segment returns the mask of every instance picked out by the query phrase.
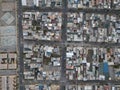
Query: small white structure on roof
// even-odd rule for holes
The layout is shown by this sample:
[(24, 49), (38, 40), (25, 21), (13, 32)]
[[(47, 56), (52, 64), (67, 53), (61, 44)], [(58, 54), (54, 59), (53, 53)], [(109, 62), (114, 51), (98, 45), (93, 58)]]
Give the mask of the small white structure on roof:
[(65, 55), (69, 58), (72, 58), (73, 54), (74, 56), (73, 52), (69, 52)]
[(39, 0), (34, 0), (34, 5), (39, 6)]
[(25, 6), (27, 5), (26, 0), (22, 0), (22, 5)]

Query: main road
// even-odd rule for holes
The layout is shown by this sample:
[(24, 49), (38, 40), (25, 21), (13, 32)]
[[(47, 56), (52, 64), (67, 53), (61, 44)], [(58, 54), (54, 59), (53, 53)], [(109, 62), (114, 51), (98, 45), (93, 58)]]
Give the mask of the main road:
[(17, 44), (18, 48), (17, 47), (18, 51), (17, 49), (18, 55), (18, 71), (17, 71), (19, 75), (19, 90), (25, 90), (25, 87), (23, 81), (23, 74), (24, 68), (23, 55), (23, 37), (22, 24), (22, 4), (21, 0), (17, 0), (17, 21), (18, 19), (17, 24), (18, 30), (17, 28), (18, 32), (17, 30), (17, 37), (18, 35), (17, 39), (18, 43), (17, 41), (18, 46)]
[(61, 48), (62, 46), (61, 55), (62, 55), (61, 62), (61, 72), (60, 85), (60, 90), (65, 90), (66, 84), (67, 83), (66, 76), (66, 45), (65, 44), (67, 40), (67, 34), (66, 36), (67, 28), (67, 12), (66, 14), (67, 8), (67, 0), (62, 0), (63, 4), (62, 9), (63, 9), (62, 14), (62, 30), (61, 35), (62, 41), (61, 39), (62, 43)]
[[(18, 0), (18, 19), (19, 23), (18, 25), (19, 29), (19, 33), (18, 36), (21, 37), (21, 38), (18, 38), (19, 44), (18, 42), (19, 46), (19, 56), (22, 56), (20, 57), (19, 58), (19, 68), (20, 70), (18, 71), (20, 76), (19, 75), (20, 90), (24, 90), (24, 84), (38, 84), (40, 83), (45, 84), (49, 82), (49, 83), (58, 84), (60, 85), (60, 90), (65, 90), (66, 83), (67, 84), (76, 84), (74, 83), (81, 84), (87, 84), (87, 83), (91, 84), (98, 83), (102, 84), (111, 83), (119, 83), (119, 81), (107, 81), (91, 80), (87, 81), (77, 80), (67, 80), (66, 77), (66, 46), (69, 45), (88, 46), (92, 47), (95, 46), (106, 47), (110, 46), (114, 47), (118, 46), (118, 48), (120, 44), (105, 43), (89, 42), (67, 42), (67, 33), (66, 35), (67, 29), (67, 12), (79, 12), (96, 13), (101, 13), (101, 14), (105, 13), (112, 14), (110, 13), (114, 14), (118, 14), (120, 12), (119, 10), (107, 9), (93, 9), (89, 8), (91, 9), (84, 8), (74, 9), (75, 8), (68, 9), (67, 6), (67, 0), (62, 0), (63, 4), (62, 3), (62, 8), (45, 8), (41, 9), (40, 7), (23, 7), (22, 9), (21, 4), (21, 0)], [(37, 81), (33, 80), (25, 80), (23, 84), (22, 78), (23, 80), (23, 70), (24, 72), (23, 64), (24, 66), (23, 62), (22, 53), (23, 47), (23, 43), (21, 43), (22, 41), (22, 16), (21, 17), (22, 10), (24, 11), (28, 11), (35, 12), (33, 11), (46, 12), (62, 12), (62, 31), (61, 33), (62, 37), (61, 35), (62, 40), (60, 42), (56, 41), (46, 41), (40, 40), (42, 41), (38, 40), (24, 40), (25, 42), (29, 42), (39, 44), (54, 45), (58, 45), (62, 48), (61, 51), (62, 56), (61, 59), (61, 77), (59, 81), (55, 81), (47, 80), (46, 81), (40, 80)]]

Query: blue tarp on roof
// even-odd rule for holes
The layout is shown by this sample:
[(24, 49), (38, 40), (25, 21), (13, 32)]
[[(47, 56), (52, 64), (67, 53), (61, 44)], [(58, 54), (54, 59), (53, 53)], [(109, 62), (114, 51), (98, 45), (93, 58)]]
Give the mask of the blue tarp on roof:
[(43, 85), (39, 85), (39, 90), (43, 90), (44, 86)]
[(114, 74), (120, 75), (120, 71)]
[(108, 73), (109, 71), (109, 67), (107, 62), (104, 62), (103, 65), (103, 71), (104, 73)]

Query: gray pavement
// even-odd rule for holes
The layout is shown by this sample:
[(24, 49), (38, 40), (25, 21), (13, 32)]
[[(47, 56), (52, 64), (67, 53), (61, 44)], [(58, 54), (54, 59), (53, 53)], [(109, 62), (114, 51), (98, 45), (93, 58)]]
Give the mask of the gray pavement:
[[(116, 43), (104, 42), (89, 42), (75, 41), (67, 41), (69, 42), (65, 41), (65, 40), (63, 37), (64, 41), (59, 41), (61, 42), (57, 41), (52, 41), (38, 40), (31, 40), (25, 39), (24, 42), (28, 43), (39, 44), (43, 44), (47, 45), (45, 44), (50, 45), (56, 45), (60, 46), (64, 44), (64, 45), (68, 46), (66, 45), (72, 45), (70, 46), (75, 45), (79, 46), (92, 47), (90, 46), (99, 47), (120, 47), (120, 43)], [(64, 30), (63, 32), (65, 33)]]
[[(67, 8), (66, 11), (67, 12), (81, 12), (92, 13), (96, 13), (105, 14), (103, 13), (114, 14), (112, 13), (116, 14), (119, 14), (120, 12), (120, 10), (110, 9), (97, 9), (93, 8), (95, 9), (89, 8), (81, 8), (77, 9), (73, 8), (69, 8), (68, 10)], [(40, 7), (34, 7), (30, 6), (32, 7), (23, 6), (23, 11), (30, 11), (35, 12), (33, 11), (45, 12), (43, 11), (50, 12), (63, 12), (61, 11), (65, 10), (64, 8), (45, 8), (41, 9)]]
[(62, 56), (61, 63), (61, 73), (60, 86), (60, 90), (65, 90), (66, 82), (67, 84), (66, 77), (66, 45), (65, 44), (67, 40), (66, 31), (67, 33), (67, 12), (66, 14), (67, 8), (67, 0), (62, 0), (63, 2), (63, 7), (62, 5), (63, 9), (62, 20), (62, 37), (61, 35), (62, 39), (63, 40), (61, 40), (63, 44), (62, 47), (62, 51), (61, 52)]
[(18, 68), (19, 80), (19, 90), (25, 90), (25, 87), (23, 81), (23, 74), (24, 68), (23, 55), (23, 38), (22, 25), (22, 5), (21, 0), (18, 0), (17, 3), (18, 11), (17, 9), (17, 13), (18, 17), (17, 15), (18, 19), (17, 17), (18, 22), (17, 20), (18, 30), (18, 34), (17, 32), (18, 36), (18, 49), (17, 47), (18, 51), (18, 66), (19, 70)]
[(17, 74), (16, 70), (0, 70), (0, 76), (4, 76), (15, 75)]
[[(64, 87), (66, 85), (72, 85), (76, 84), (79, 85), (83, 84), (96, 85), (103, 85), (108, 83), (113, 84), (117, 84), (115, 85), (119, 84), (119, 79), (118, 81), (116, 80), (89, 80), (85, 81), (81, 80), (67, 80), (67, 83), (63, 83), (65, 82), (63, 81), (60, 82), (59, 80), (24, 80), (24, 84), (27, 85), (33, 85), (41, 83), (42, 84), (48, 84), (48, 83), (56, 85), (61, 85), (59, 86)], [(64, 84), (64, 85), (63, 86), (63, 84)]]
[(113, 67), (111, 65), (109, 68), (110, 73), (109, 71), (109, 73), (112, 80), (116, 79), (115, 78), (115, 72)]

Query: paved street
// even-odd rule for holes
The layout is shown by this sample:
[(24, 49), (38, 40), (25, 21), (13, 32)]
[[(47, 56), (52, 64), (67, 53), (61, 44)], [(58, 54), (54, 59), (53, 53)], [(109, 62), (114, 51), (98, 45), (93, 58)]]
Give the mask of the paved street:
[(17, 21), (18, 19), (17, 25), (18, 23), (18, 67), (19, 81), (19, 90), (24, 90), (25, 88), (24, 89), (23, 78), (24, 65), (23, 62), (24, 64), (22, 55), (23, 51), (23, 38), (22, 25), (22, 5), (21, 0), (18, 0), (17, 3), (18, 10), (17, 11), (18, 17)]
[(54, 45), (55, 44), (56, 45), (60, 45), (62, 43), (58, 41), (52, 41), (40, 40), (31, 40), (25, 39), (24, 42), (28, 43), (41, 44)]
[(55, 12), (62, 12), (63, 9), (61, 8), (48, 8), (50, 7), (46, 8), (42, 8), (41, 10), (41, 7), (31, 7), (23, 6), (23, 11), (38, 11), (42, 12), (46, 11), (47, 12), (52, 12), (50, 11)]
[(37, 83), (44, 84), (50, 84), (48, 83), (58, 85), (60, 84), (60, 81), (56, 80), (24, 80), (25, 85), (34, 84), (39, 84)]
[[(89, 47), (93, 46), (98, 47), (120, 47), (120, 43), (116, 43), (104, 42), (88, 42), (74, 41), (70, 41), (66, 42), (65, 39), (65, 38), (63, 39), (65, 40), (58, 42), (60, 41), (52, 41), (38, 40), (31, 40), (25, 39), (24, 42), (29, 43), (39, 44), (43, 44), (47, 45), (45, 44), (50, 45), (56, 45), (60, 46), (64, 44), (64, 45), (68, 46), (66, 45), (72, 45), (70, 46), (74, 45), (81, 46)], [(64, 33), (63, 34), (66, 32), (64, 31), (63, 30)], [(65, 37), (66, 37), (67, 36), (63, 36)], [(62, 36), (62, 38), (63, 38), (63, 37)]]
[[(70, 9), (66, 9), (66, 12), (81, 12), (94, 13), (101, 13), (99, 14), (107, 13), (111, 14), (112, 13), (119, 14), (120, 12), (119, 10), (109, 9), (97, 9), (93, 8), (95, 9), (89, 8), (81, 8), (77, 9), (71, 8)], [(40, 7), (31, 7), (23, 6), (23, 11), (34, 11), (45, 12), (43, 11), (52, 12), (61, 12), (65, 10), (64, 8), (45, 8), (41, 9)]]
[(62, 47), (62, 51), (61, 54), (62, 52), (61, 66), (61, 76), (60, 83), (61, 81), (60, 86), (60, 90), (65, 90), (66, 82), (67, 84), (66, 79), (66, 46), (64, 45), (67, 40), (66, 31), (67, 33), (67, 27), (66, 29), (67, 25), (67, 12), (66, 14), (67, 8), (67, 0), (62, 0), (63, 2), (63, 7), (62, 5), (63, 9), (62, 20), (62, 37), (61, 35), (62, 39), (62, 43), (63, 43)]
[(85, 81), (81, 80), (67, 80), (67, 83), (66, 82), (64, 86), (63, 83), (64, 85), (64, 81), (60, 82), (59, 80), (24, 80), (25, 85), (34, 84), (38, 84), (40, 82), (42, 84), (47, 84), (51, 83), (49, 84), (61, 85), (61, 87), (63, 87), (67, 84), (72, 85), (75, 84), (79, 85), (83, 84), (87, 84), (91, 85), (95, 84), (102, 85), (109, 83), (110, 83), (113, 84), (111, 83), (118, 84), (119, 84), (119, 81), (115, 80), (108, 80), (110, 81), (106, 80), (89, 80)]
[[(103, 13), (116, 14), (120, 13), (120, 11), (119, 10), (107, 9), (81, 9), (83, 8), (77, 9), (72, 9), (74, 8), (68, 9), (67, 6), (67, 0), (61, 0), (63, 1), (63, 5), (62, 8), (44, 8), (42, 9), (38, 7), (31, 7), (21, 6), (21, 2), (19, 0), (18, 3), (18, 32), (19, 30), (18, 37), (19, 37), (18, 39), (19, 49), (18, 47), (19, 55), (19, 73), (19, 81), (20, 87), (19, 85), (19, 90), (24, 90), (24, 83), (25, 85), (34, 84), (40, 84), (38, 83), (45, 84), (50, 84), (48, 83), (55, 84), (59, 84), (60, 86), (60, 90), (65, 90), (66, 83), (67, 84), (102, 84), (111, 83), (118, 84), (119, 82), (120, 81), (115, 81), (111, 80), (109, 81), (89, 80), (85, 81), (79, 80), (67, 80), (66, 77), (66, 49), (67, 45), (74, 45), (78, 46), (93, 47), (120, 47), (120, 43), (113, 43), (91, 42), (77, 42), (73, 41), (71, 42), (67, 42), (67, 24), (67, 12), (80, 12), (95, 13)], [(23, 40), (22, 29), (22, 13), (21, 15), (23, 9), (23, 11), (37, 11), (42, 12), (46, 11), (47, 12), (62, 12), (62, 29), (61, 36), (62, 40), (60, 41), (53, 41), (37, 40), (30, 40), (26, 39), (23, 41), (27, 43), (40, 44), (53, 45), (57, 45), (61, 47), (61, 53), (62, 57), (61, 62), (61, 77), (59, 81), (55, 80), (51, 81), (52, 80), (23, 80), (23, 74), (24, 68), (22, 50), (23, 52), (23, 43), (22, 38)]]
[(120, 47), (120, 43), (116, 43), (102, 42), (83, 42), (75, 41), (71, 41), (73, 42), (68, 42), (67, 41), (68, 45), (72, 45), (83, 46), (92, 47), (90, 46), (101, 47)]

